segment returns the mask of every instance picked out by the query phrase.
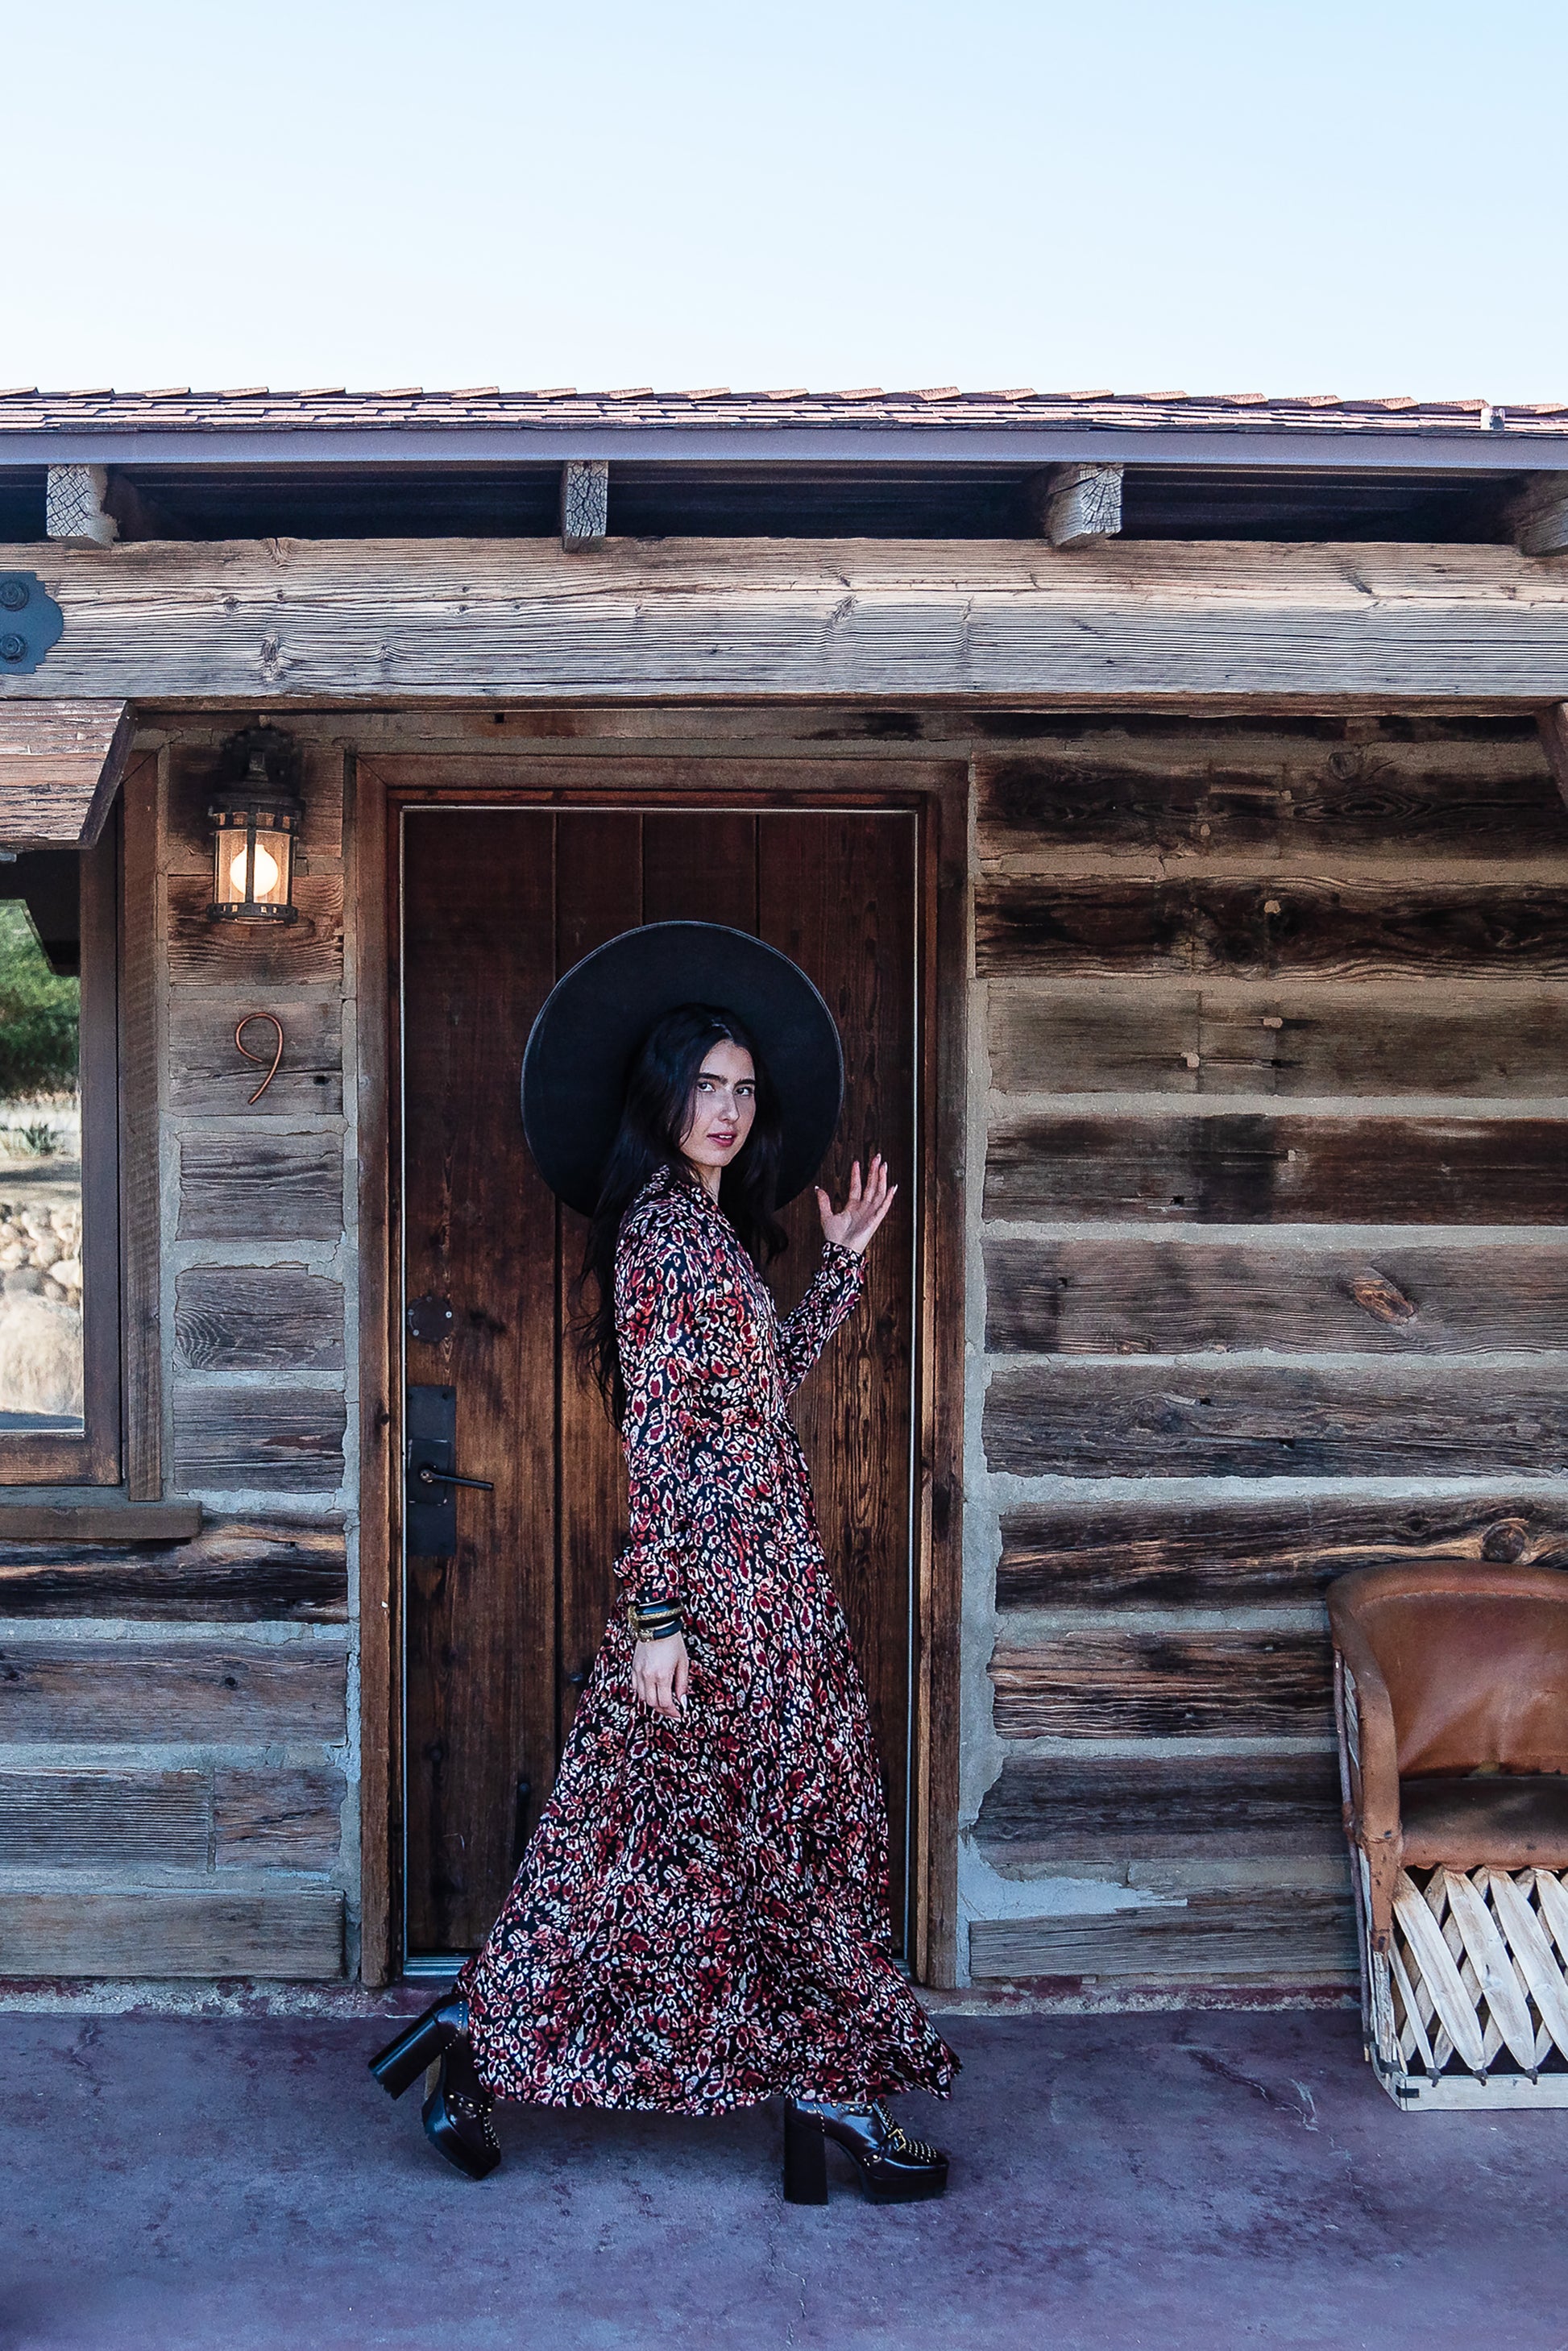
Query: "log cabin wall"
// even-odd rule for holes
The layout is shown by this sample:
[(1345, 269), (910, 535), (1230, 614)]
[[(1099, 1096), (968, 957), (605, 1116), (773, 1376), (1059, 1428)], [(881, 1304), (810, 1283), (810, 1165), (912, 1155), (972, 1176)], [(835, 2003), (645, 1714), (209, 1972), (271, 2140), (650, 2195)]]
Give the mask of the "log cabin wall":
[(965, 1818), (961, 1881), (972, 1979), (1044, 1979), (1089, 1997), (1353, 1984), (1350, 1896), (1338, 1823), (1323, 1585), (1342, 1571), (1384, 1560), (1568, 1561), (1568, 820), (1530, 720), (1216, 720), (1070, 721), (976, 757), (976, 1028), (971, 1277)]
[[(148, 876), (158, 1058), (158, 1243), (165, 1491), (203, 1503), (204, 1529), (191, 1541), (0, 1541), (0, 1596), (7, 1620), (0, 1688), (0, 1974), (329, 1980), (356, 1960), (358, 1848), (350, 1570), (354, 1498), (345, 1471), (356, 1384), (347, 1338), (356, 1291), (351, 1087), (343, 1085), (353, 1017), (343, 925), (344, 749), (326, 734), (294, 728), (307, 747), (298, 925), (273, 930), (209, 924), (213, 859), (206, 809), (220, 742), (255, 712), (142, 734), (155, 749), (127, 804), (128, 871)], [(287, 1036), (283, 1067), (257, 1103), (247, 1101), (266, 1073), (235, 1050), (235, 1023), (256, 1010), (277, 1015)], [(271, 1046), (266, 1023), (245, 1032), (251, 1047)]]

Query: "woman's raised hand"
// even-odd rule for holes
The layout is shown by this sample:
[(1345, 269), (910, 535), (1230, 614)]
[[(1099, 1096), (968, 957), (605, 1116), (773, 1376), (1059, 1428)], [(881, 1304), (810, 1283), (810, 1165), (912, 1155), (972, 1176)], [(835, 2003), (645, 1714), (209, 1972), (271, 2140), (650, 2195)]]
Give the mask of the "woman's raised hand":
[(846, 1248), (857, 1254), (862, 1254), (890, 1209), (898, 1187), (889, 1184), (886, 1165), (879, 1153), (872, 1158), (863, 1187), (859, 1160), (853, 1163), (847, 1203), (842, 1210), (834, 1211), (829, 1194), (819, 1186), (815, 1191), (826, 1241)]

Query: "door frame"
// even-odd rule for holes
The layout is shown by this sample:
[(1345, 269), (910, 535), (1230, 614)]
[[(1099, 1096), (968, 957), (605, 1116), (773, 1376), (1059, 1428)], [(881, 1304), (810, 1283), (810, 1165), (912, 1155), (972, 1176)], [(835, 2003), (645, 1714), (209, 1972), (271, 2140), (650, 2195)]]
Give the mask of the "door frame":
[(403, 807), (483, 803), (593, 808), (653, 803), (787, 810), (828, 805), (915, 811), (919, 878), (917, 1128), (922, 1178), (915, 1280), (915, 1406), (918, 1471), (914, 1499), (910, 1806), (911, 1967), (917, 1982), (946, 1988), (956, 1982), (966, 1241), (965, 1191), (969, 944), (967, 764), (951, 759), (857, 758), (842, 744), (824, 757), (797, 744), (650, 753), (580, 738), (568, 757), (545, 741), (535, 751), (389, 750), (349, 761), (345, 841), (349, 862), (350, 989), (357, 1009), (360, 1424), (359, 1617), (361, 1654), (361, 1980), (380, 1987), (401, 1971), (402, 1949), (402, 1422), (398, 1188), (399, 969), (397, 820)]

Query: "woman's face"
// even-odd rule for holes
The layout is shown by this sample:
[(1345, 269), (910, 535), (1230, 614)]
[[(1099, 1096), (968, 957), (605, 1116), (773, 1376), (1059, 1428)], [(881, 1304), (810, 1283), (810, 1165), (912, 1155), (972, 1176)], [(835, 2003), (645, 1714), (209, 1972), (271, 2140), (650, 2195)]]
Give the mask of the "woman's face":
[(706, 1050), (692, 1092), (685, 1131), (681, 1141), (681, 1153), (716, 1195), (722, 1171), (733, 1163), (747, 1140), (756, 1114), (756, 1076), (751, 1053), (730, 1040), (720, 1039)]

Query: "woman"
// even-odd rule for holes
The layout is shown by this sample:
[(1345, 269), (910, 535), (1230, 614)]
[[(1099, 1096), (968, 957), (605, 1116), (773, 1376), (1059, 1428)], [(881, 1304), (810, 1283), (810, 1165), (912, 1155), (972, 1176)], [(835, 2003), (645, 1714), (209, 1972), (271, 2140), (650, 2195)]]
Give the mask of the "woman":
[[(910, 2085), (946, 2094), (956, 2065), (889, 1956), (885, 1818), (863, 1691), (818, 1536), (808, 1475), (784, 1403), (864, 1289), (864, 1254), (895, 1196), (880, 1157), (854, 1169), (842, 1209), (817, 1189), (825, 1243), (821, 1266), (799, 1305), (781, 1322), (759, 1272), (784, 1244), (774, 1213), (785, 1146), (783, 1110), (759, 1040), (789, 1017), (831, 1020), (804, 976), (785, 965), (797, 986), (762, 991), (751, 1018), (688, 1002), (661, 1012), (636, 1054), (600, 1184), (585, 1261), (584, 1348), (621, 1431), (629, 1476), (631, 1542), (618, 1565), (626, 1616), (612, 1618), (567, 1743), (554, 1791), (491, 1938), (453, 1990), (371, 2064), (394, 2096), (436, 2058), (442, 2070), (423, 2113), (433, 2143), (473, 2178), (498, 2161), (492, 2097), (704, 2115), (785, 2095), (785, 2197), (825, 2201), (825, 2140), (847, 2149), (869, 2196), (895, 2201), (943, 2192), (947, 2161), (889, 2119), (880, 2095)], [(772, 952), (747, 939), (730, 954), (739, 980)], [(786, 1053), (798, 1107), (806, 1107), (800, 1051)], [(547, 1176), (554, 1145), (528, 1128)]]

